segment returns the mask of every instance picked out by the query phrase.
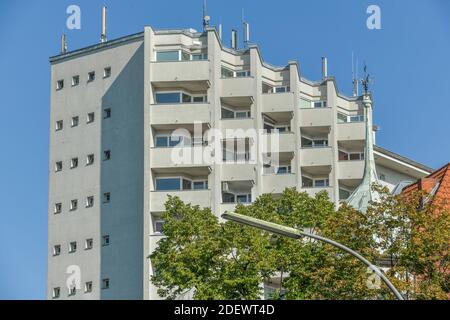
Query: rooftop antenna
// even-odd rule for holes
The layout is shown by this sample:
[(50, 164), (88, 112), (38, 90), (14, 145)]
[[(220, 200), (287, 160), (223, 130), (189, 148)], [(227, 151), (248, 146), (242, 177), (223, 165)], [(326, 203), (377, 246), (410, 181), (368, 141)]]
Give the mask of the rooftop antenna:
[(220, 23), (218, 27), (219, 38), (221, 43), (223, 43), (222, 40), (222, 23)]
[(204, 0), (203, 5), (203, 29), (204, 31), (209, 27), (210, 23), (210, 16), (207, 15), (207, 0)]
[(244, 47), (247, 48), (250, 40), (250, 27), (249, 23), (246, 22), (244, 16), (244, 9), (242, 9), (242, 15), (243, 33), (243, 37)]
[(369, 91), (369, 84), (372, 83), (372, 78), (371, 80), (370, 75), (367, 71), (367, 66), (364, 62), (364, 78), (360, 80), (363, 87), (365, 96), (366, 95), (368, 95)]
[(67, 44), (66, 35), (64, 32), (61, 37), (61, 53), (63, 54), (67, 52)]
[(103, 43), (107, 41), (106, 30), (106, 19), (107, 9), (106, 5), (103, 5), (102, 8), (102, 27), (101, 40), (100, 38), (101, 43)]
[(232, 49), (237, 50), (238, 46), (238, 34), (236, 30), (234, 29), (232, 29), (231, 43), (231, 47)]
[(352, 78), (353, 92), (353, 96), (355, 97), (359, 95), (358, 78), (358, 59), (356, 59), (356, 66), (354, 60), (354, 54), (352, 50)]

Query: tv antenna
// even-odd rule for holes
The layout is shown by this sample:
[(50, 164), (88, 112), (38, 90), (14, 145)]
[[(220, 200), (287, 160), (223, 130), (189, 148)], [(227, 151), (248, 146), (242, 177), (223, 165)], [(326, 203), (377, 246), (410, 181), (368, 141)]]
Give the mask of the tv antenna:
[(210, 23), (210, 16), (207, 15), (207, 0), (204, 0), (203, 5), (203, 29), (204, 31), (209, 27)]
[(356, 57), (356, 64), (355, 61), (354, 54), (352, 50), (352, 80), (353, 96), (355, 97), (359, 95), (359, 89), (358, 68), (358, 60)]
[(364, 78), (360, 80), (364, 90), (364, 94), (367, 95), (369, 92), (369, 84), (373, 83), (372, 79), (367, 71), (367, 66), (368, 65), (364, 64)]

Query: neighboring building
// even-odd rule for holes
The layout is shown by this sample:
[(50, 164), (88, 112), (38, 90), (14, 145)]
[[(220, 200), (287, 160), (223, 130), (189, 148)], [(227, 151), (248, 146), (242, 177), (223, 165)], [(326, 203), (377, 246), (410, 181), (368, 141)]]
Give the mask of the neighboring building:
[[(157, 299), (157, 293), (148, 280), (152, 271), (148, 256), (160, 240), (163, 222), (160, 218), (168, 194), (178, 196), (184, 201), (210, 208), (218, 215), (234, 209), (237, 202), (248, 203), (263, 193), (280, 194), (286, 187), (295, 187), (312, 195), (324, 189), (336, 204), (347, 198), (360, 183), (363, 175), (365, 135), (363, 96), (347, 97), (338, 92), (335, 79), (324, 72), (322, 81), (314, 82), (303, 79), (297, 62), (291, 61), (285, 67), (274, 67), (264, 61), (257, 45), (248, 45), (244, 50), (225, 48), (215, 28), (206, 28), (205, 33), (192, 30), (155, 30), (146, 26), (143, 32), (51, 57), (51, 109), (50, 122), (48, 299)], [(414, 181), (431, 173), (431, 169), (381, 148), (374, 146), (374, 159), (379, 180), (392, 189), (403, 180)], [(182, 164), (174, 163), (174, 146), (183, 146), (182, 151), (197, 153), (207, 150), (207, 139), (201, 136), (211, 128), (224, 132), (234, 129), (267, 129), (267, 133), (253, 137), (220, 141), (220, 147), (213, 151), (223, 162), (202, 157), (193, 163)], [(71, 266), (80, 267), (80, 290), (69, 290), (66, 285), (67, 269)], [(280, 140), (276, 152), (258, 142), (279, 134)], [(202, 133), (193, 137), (171, 134), (178, 129)], [(255, 162), (251, 150), (264, 160)], [(275, 157), (280, 160), (273, 166)]]

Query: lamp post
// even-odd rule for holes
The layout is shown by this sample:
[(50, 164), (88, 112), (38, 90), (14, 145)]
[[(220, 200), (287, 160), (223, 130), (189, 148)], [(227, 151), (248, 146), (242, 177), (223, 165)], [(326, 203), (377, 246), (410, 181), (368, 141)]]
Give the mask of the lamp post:
[(398, 300), (404, 300), (403, 296), (400, 293), (384, 274), (382, 273), (380, 269), (371, 263), (361, 255), (349, 248), (337, 242), (321, 236), (305, 232), (292, 228), (250, 217), (234, 213), (224, 213), (221, 218), (267, 231), (273, 233), (294, 239), (299, 239), (303, 237), (307, 237), (327, 243), (341, 249), (355, 257), (366, 265), (379, 276), (392, 292)]

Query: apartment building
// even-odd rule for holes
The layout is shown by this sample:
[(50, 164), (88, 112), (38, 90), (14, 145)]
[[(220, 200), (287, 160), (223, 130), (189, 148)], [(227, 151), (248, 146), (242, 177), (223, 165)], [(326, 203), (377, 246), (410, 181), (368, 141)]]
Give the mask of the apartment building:
[[(203, 33), (192, 30), (156, 30), (146, 26), (143, 32), (51, 57), (51, 96), (50, 117), (48, 281), (47, 295), (49, 299), (159, 299), (149, 280), (152, 270), (148, 257), (163, 235), (161, 215), (168, 195), (179, 196), (183, 201), (210, 208), (218, 215), (233, 210), (237, 203), (250, 203), (261, 194), (270, 193), (276, 196), (289, 186), (312, 195), (324, 189), (336, 204), (348, 197), (361, 181), (364, 171), (365, 121), (363, 96), (348, 97), (338, 92), (336, 80), (325, 72), (321, 81), (310, 81), (301, 76), (299, 63), (291, 60), (286, 66), (276, 67), (265, 62), (257, 45), (249, 44), (241, 49), (224, 45), (216, 29), (207, 27)], [(431, 173), (432, 169), (375, 145), (374, 156), (379, 181), (393, 189), (401, 181), (414, 181)], [(196, 161), (174, 161), (174, 155), (181, 153), (191, 155)], [(228, 138), (227, 132), (244, 131), (244, 136)], [(223, 134), (213, 142), (207, 133), (212, 131)], [(270, 141), (277, 141), (275, 149)]]

